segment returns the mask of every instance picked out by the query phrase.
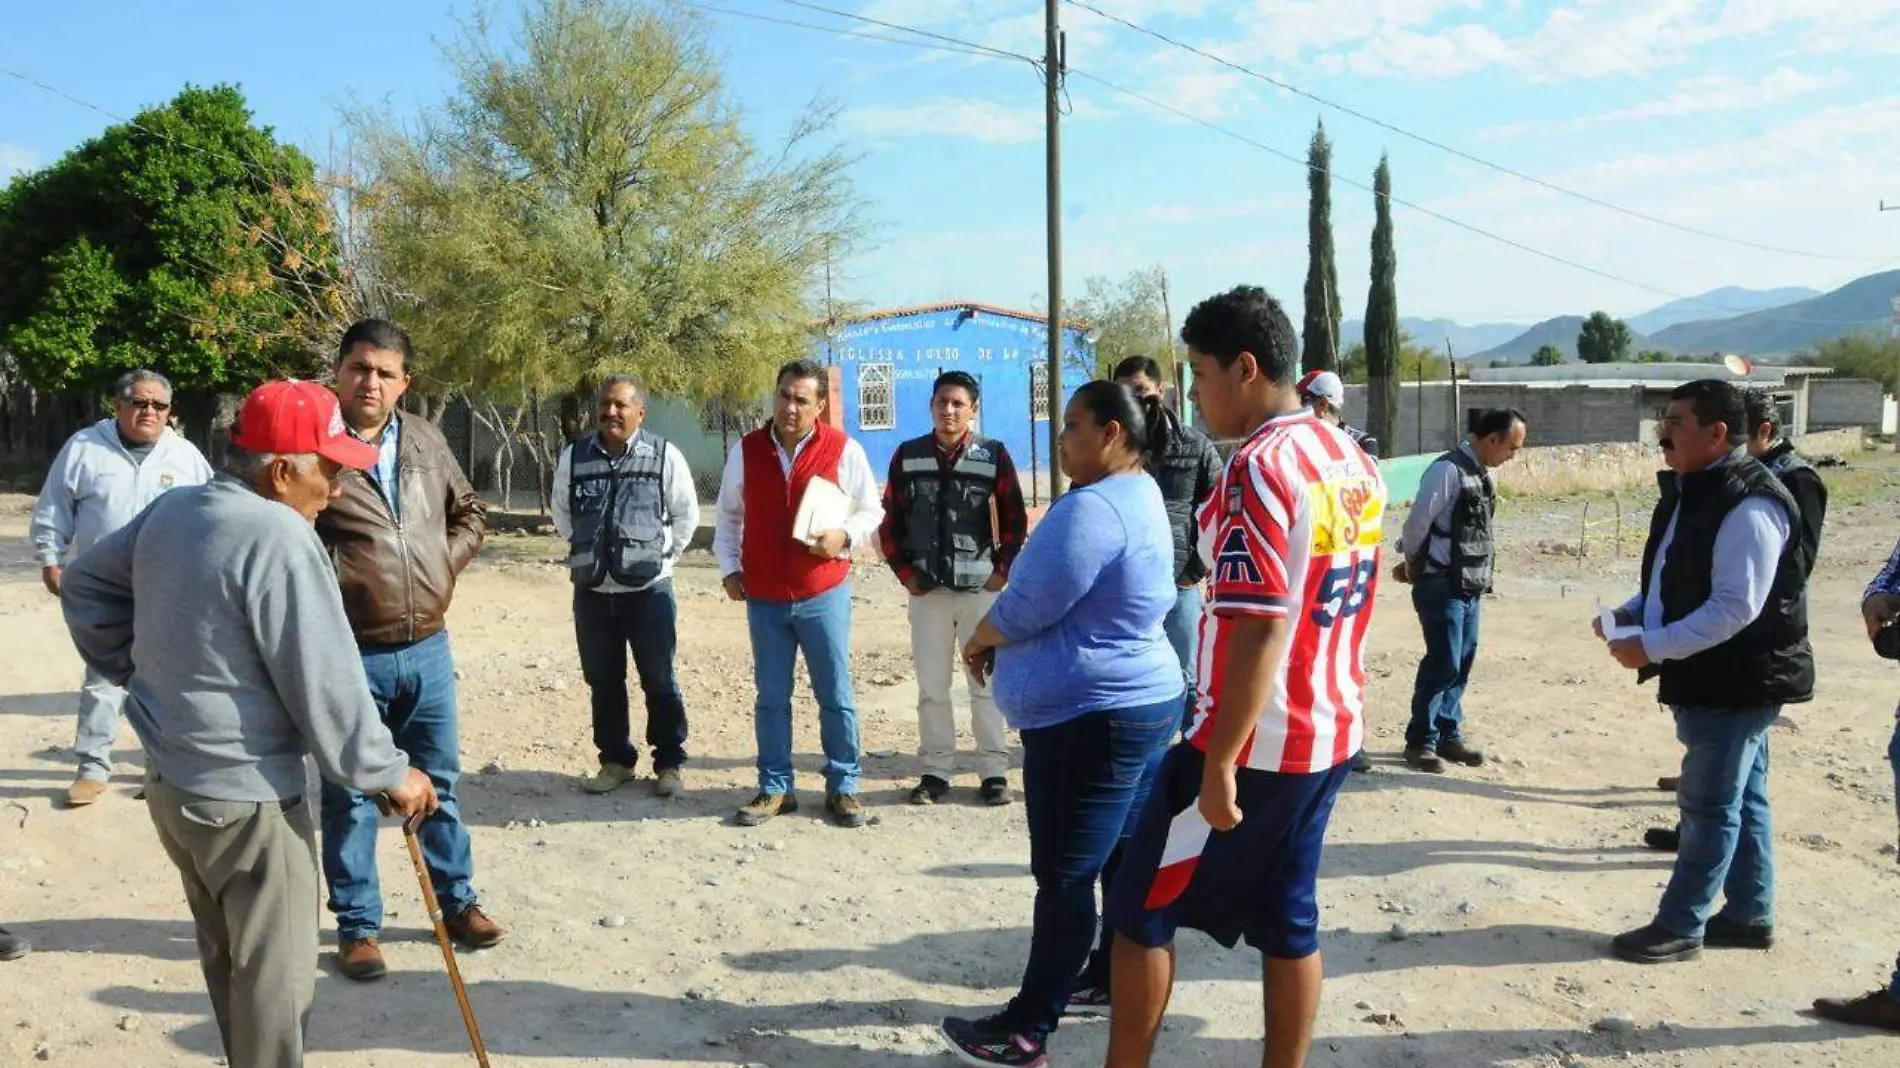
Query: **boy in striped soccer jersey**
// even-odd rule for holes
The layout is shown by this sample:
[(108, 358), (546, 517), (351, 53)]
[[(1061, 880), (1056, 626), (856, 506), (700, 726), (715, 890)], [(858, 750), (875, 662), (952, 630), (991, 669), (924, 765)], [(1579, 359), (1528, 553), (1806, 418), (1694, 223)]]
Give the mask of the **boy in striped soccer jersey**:
[(1109, 895), (1107, 917), (1118, 933), (1112, 962), (1110, 1068), (1148, 1068), (1171, 989), (1174, 932), (1185, 925), (1231, 946), (1243, 938), (1265, 958), (1265, 1068), (1295, 1068), (1305, 1060), (1321, 988), (1316, 881), (1325, 829), (1350, 759), (1362, 744), (1365, 677), (1362, 654), (1378, 578), (1386, 494), (1376, 466), (1349, 435), (1303, 408), (1294, 382), (1297, 356), (1291, 325), (1279, 303), (1258, 287), (1239, 287), (1196, 306), (1181, 331), (1194, 363), (1197, 405), (1215, 436), (1245, 438), (1199, 516), (1200, 550), (1212, 567), (1212, 590), (1199, 625), (1198, 708), (1187, 742), (1167, 755)]

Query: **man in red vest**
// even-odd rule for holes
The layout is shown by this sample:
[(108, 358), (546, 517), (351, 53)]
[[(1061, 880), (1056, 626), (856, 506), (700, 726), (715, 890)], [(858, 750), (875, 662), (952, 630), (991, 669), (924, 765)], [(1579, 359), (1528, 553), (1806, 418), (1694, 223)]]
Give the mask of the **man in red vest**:
[[(792, 757), (791, 699), (797, 653), (803, 651), (820, 711), (821, 744), (825, 754), (826, 810), (839, 826), (862, 827), (866, 815), (858, 796), (859, 740), (849, 667), (849, 636), (851, 619), (850, 554), (876, 537), (883, 512), (874, 474), (861, 444), (821, 420), (828, 403), (829, 369), (809, 360), (797, 360), (780, 368), (773, 421), (745, 436), (729, 453), (719, 494), (713, 551), (731, 600), (746, 602), (755, 673), (755, 733), (758, 747), (759, 793), (736, 814), (739, 825), (753, 827), (797, 808)], [(810, 533), (808, 542), (793, 537), (794, 519), (813, 479), (828, 480), (853, 502), (854, 510), (837, 524)]]

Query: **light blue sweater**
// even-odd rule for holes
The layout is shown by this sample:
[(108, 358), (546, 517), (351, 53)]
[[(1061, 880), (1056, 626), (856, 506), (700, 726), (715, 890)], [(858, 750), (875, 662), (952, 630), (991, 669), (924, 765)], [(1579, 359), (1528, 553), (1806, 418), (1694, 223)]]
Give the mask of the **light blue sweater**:
[(1116, 476), (1071, 491), (1059, 498), (1036, 528), (1010, 570), (1009, 585), (994, 604), (990, 619), (1011, 643), (998, 650), (992, 695), (1012, 726), (1020, 730), (1051, 726), (1090, 712), (1147, 705), (1182, 697), (1181, 668), (1165, 637), (1162, 622), (1176, 601), (1172, 535), (1163, 499), (1154, 479), (1143, 472)]

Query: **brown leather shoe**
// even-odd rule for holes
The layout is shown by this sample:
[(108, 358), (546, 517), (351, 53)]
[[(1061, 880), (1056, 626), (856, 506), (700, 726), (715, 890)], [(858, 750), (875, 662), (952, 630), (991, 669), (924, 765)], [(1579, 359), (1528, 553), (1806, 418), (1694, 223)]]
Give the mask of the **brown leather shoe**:
[(454, 940), (465, 948), (475, 950), (490, 948), (498, 944), (508, 936), (506, 930), (492, 920), (477, 906), (472, 906), (445, 921), (449, 933)]
[(1877, 990), (1859, 998), (1851, 999), (1823, 998), (1812, 1003), (1815, 1014), (1832, 1021), (1895, 1031), (1900, 1031), (1900, 1001), (1890, 997), (1885, 990)]
[(67, 791), (65, 799), (66, 807), (71, 808), (85, 807), (93, 804), (106, 794), (107, 784), (103, 781), (87, 778), (79, 778), (74, 781)]
[(799, 806), (794, 793), (777, 794), (761, 792), (737, 811), (735, 820), (738, 825), (747, 827), (758, 826), (780, 815), (796, 812)]
[(376, 938), (371, 937), (362, 939), (345, 939), (340, 941), (337, 957), (340, 972), (346, 977), (361, 982), (366, 982), (382, 978), (387, 972), (386, 962)]

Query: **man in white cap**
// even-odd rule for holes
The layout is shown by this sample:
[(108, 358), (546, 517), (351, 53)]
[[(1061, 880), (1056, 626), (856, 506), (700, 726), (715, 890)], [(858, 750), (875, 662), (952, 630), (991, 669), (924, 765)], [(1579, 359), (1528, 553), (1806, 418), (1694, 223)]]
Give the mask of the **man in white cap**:
[(379, 450), (348, 435), (335, 394), (313, 382), (275, 381), (251, 393), (239, 412), (223, 474), (204, 486), (170, 492), (67, 567), (60, 595), (67, 625), (87, 666), (127, 691), (125, 710), (147, 751), (149, 812), (161, 845), (179, 872), (196, 927), (202, 967), (227, 1059), (235, 1068), (299, 1068), (315, 984), (320, 886), (313, 814), (304, 800), (306, 753), (326, 780), (382, 798), (389, 809), (405, 817), (433, 815), (439, 804), (431, 780), (397, 749), (370, 692), (328, 553), (314, 532), (314, 519), (339, 495), (341, 471), (374, 467)]
[(1309, 372), (1301, 378), (1297, 387), (1302, 404), (1311, 409), (1317, 417), (1338, 427), (1356, 442), (1369, 458), (1376, 461), (1379, 455), (1379, 444), (1376, 438), (1361, 430), (1346, 424), (1343, 418), (1345, 391), (1342, 379), (1334, 372), (1320, 370)]

